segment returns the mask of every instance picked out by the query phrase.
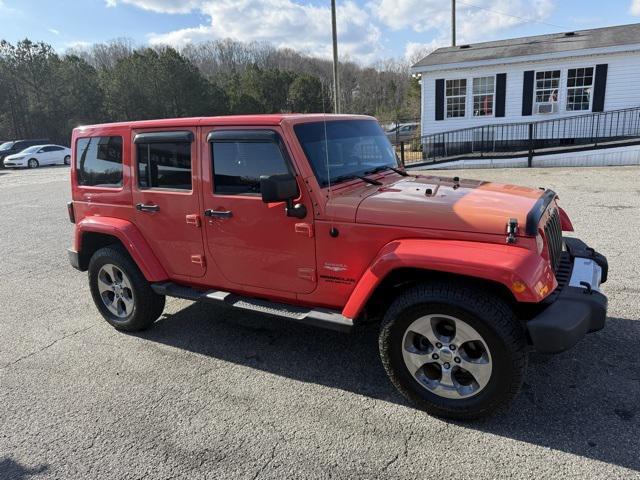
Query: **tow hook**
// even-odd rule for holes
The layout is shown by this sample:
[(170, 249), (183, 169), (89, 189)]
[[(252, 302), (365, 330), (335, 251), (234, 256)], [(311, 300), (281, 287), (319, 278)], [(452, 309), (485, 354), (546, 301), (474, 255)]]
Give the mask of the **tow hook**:
[(586, 281), (580, 281), (580, 285), (585, 287), (586, 290), (582, 293), (589, 294), (593, 294), (593, 292), (592, 287), (590, 283)]
[(518, 232), (518, 221), (514, 218), (510, 218), (507, 224), (506, 232), (507, 234), (506, 243), (513, 244), (517, 242), (517, 238), (516, 236)]

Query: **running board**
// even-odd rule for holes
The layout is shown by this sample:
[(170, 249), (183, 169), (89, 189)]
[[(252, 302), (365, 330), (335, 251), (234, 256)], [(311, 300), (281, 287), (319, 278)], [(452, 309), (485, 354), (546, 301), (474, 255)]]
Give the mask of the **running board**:
[(216, 304), (223, 304), (231, 307), (289, 319), (297, 322), (334, 330), (348, 332), (353, 326), (353, 322), (338, 311), (319, 308), (313, 309), (269, 301), (250, 297), (246, 297), (228, 292), (214, 290), (202, 291), (168, 282), (151, 284), (151, 288), (158, 294), (195, 301), (204, 301)]

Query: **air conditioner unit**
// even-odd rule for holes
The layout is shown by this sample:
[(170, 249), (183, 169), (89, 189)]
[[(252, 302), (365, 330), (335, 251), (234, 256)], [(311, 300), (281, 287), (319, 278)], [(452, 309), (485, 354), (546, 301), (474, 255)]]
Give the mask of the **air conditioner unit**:
[(558, 110), (557, 102), (543, 102), (541, 103), (536, 103), (536, 108), (535, 110), (536, 114), (549, 114), (556, 113)]

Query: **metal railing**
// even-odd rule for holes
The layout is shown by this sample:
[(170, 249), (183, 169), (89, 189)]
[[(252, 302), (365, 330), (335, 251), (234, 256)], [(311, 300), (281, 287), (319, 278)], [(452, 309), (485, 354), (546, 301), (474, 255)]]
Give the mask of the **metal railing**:
[(560, 118), (530, 122), (495, 124), (462, 129), (416, 137), (395, 145), (401, 159), (405, 164), (418, 163), (429, 163), (466, 158), (492, 157), (493, 158), (527, 156), (531, 167), (533, 156), (537, 155), (590, 148), (621, 145), (640, 141), (640, 107), (629, 108), (605, 112), (591, 113)]

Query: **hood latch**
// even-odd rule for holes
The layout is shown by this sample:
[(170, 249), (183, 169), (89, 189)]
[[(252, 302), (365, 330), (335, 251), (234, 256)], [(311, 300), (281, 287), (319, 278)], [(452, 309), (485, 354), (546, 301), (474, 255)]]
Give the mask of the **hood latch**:
[(506, 244), (513, 244), (517, 242), (517, 238), (516, 236), (518, 232), (518, 221), (514, 218), (510, 218), (507, 224), (506, 231), (507, 236), (506, 237)]

